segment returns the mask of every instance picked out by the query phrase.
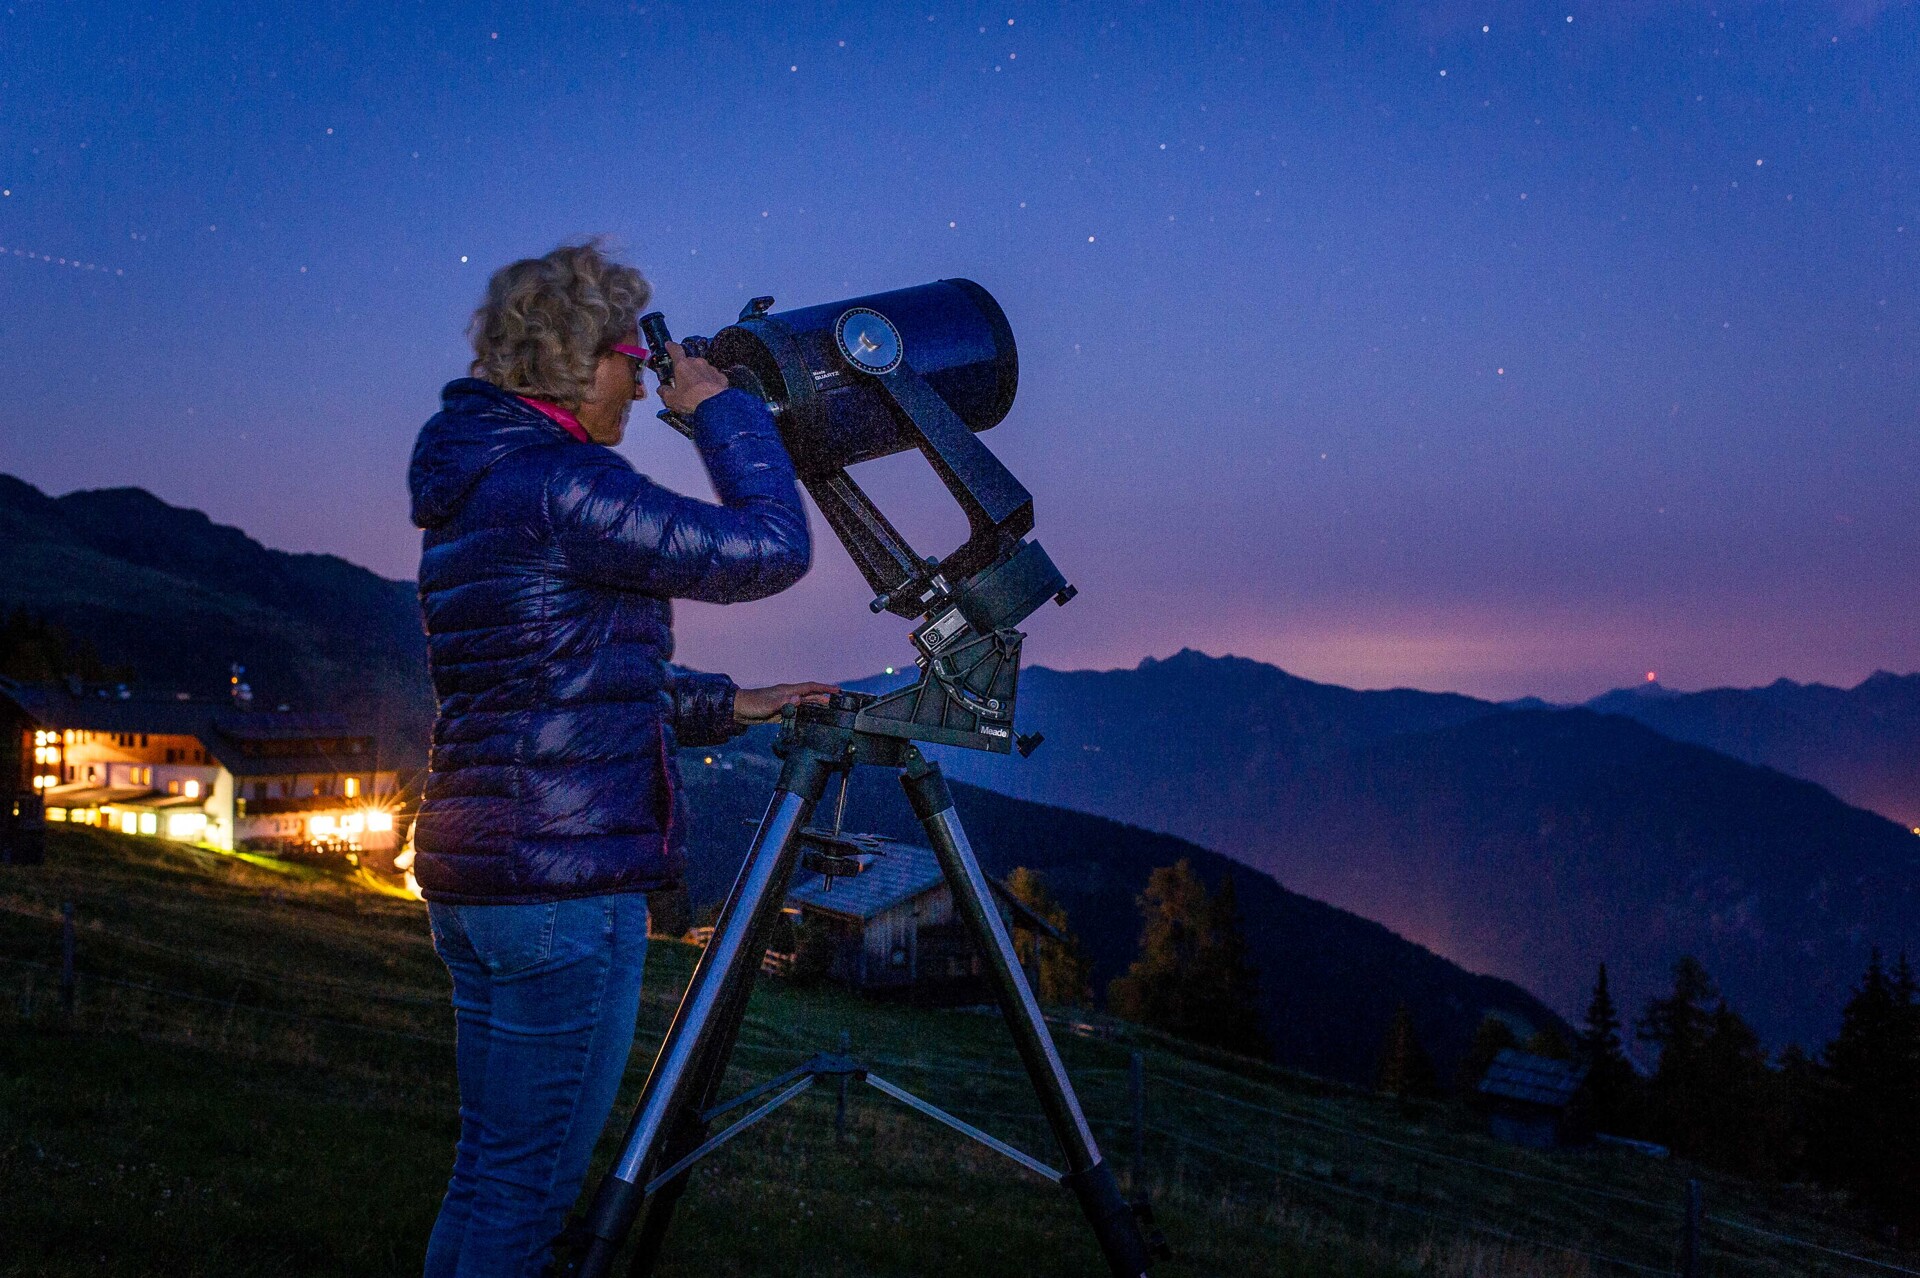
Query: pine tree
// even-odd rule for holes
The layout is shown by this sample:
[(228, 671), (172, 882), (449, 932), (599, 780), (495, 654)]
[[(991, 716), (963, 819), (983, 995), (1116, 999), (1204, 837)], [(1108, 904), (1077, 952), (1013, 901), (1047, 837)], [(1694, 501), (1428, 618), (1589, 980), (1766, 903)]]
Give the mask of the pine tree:
[(1553, 1060), (1570, 1061), (1575, 1058), (1575, 1051), (1557, 1027), (1549, 1024), (1531, 1035), (1524, 1045), (1524, 1050), (1529, 1054)]
[(1780, 1081), (1769, 1068), (1757, 1034), (1721, 997), (1713, 981), (1696, 959), (1686, 955), (1675, 965), (1673, 991), (1650, 1002), (1637, 1030), (1641, 1039), (1658, 1047), (1658, 1062), (1647, 1088), (1649, 1122), (1654, 1135), (1686, 1156), (1750, 1175), (1770, 1170), (1784, 1141), (1786, 1105)]
[(1017, 867), (1007, 876), (1006, 885), (1015, 897), (1062, 935), (1058, 941), (1022, 927), (1014, 932), (1016, 951), (1033, 984), (1036, 998), (1045, 1005), (1086, 1006), (1091, 1000), (1091, 966), (1076, 934), (1069, 929), (1067, 911), (1051, 897), (1038, 874), (1025, 867)]
[(1257, 973), (1249, 961), (1231, 876), (1225, 878), (1218, 893), (1210, 895), (1187, 859), (1154, 870), (1139, 901), (1143, 919), (1138, 958), (1108, 986), (1108, 1007), (1113, 1013), (1203, 1043), (1245, 1053), (1263, 1055), (1268, 1051), (1260, 1020)]
[(1515, 1032), (1506, 1020), (1492, 1013), (1485, 1014), (1476, 1030), (1467, 1052), (1462, 1059), (1456, 1074), (1456, 1091), (1470, 1095), (1475, 1094), (1489, 1067), (1502, 1050), (1519, 1047), (1519, 1041)]
[(1247, 1055), (1266, 1057), (1271, 1051), (1262, 1025), (1258, 973), (1250, 961), (1232, 873), (1227, 873), (1207, 904), (1205, 931), (1196, 958), (1196, 996), (1194, 1036), (1204, 1042)]
[(1107, 1005), (1115, 1015), (1180, 1034), (1188, 1033), (1193, 1020), (1191, 1008), (1192, 974), (1206, 919), (1206, 892), (1187, 858), (1153, 870), (1138, 902), (1143, 918), (1138, 955), (1125, 973), (1109, 983)]
[(1700, 1107), (1704, 1093), (1703, 1058), (1718, 990), (1704, 968), (1693, 956), (1684, 956), (1674, 965), (1674, 988), (1667, 996), (1650, 1001), (1637, 1027), (1637, 1036), (1658, 1051), (1654, 1072), (1648, 1086), (1649, 1119), (1653, 1135), (1691, 1156), (1700, 1144)]
[(1636, 1100), (1638, 1077), (1626, 1056), (1620, 1032), (1621, 1023), (1610, 991), (1606, 964), (1600, 963), (1579, 1046), (1580, 1056), (1589, 1069), (1587, 1086), (1593, 1126), (1599, 1130), (1630, 1135), (1639, 1130)]
[(1432, 1061), (1418, 1040), (1409, 1005), (1403, 1002), (1397, 1007), (1382, 1049), (1377, 1085), (1380, 1091), (1401, 1098), (1429, 1096), (1436, 1092), (1436, 1075)]
[(1859, 986), (1843, 1010), (1840, 1032), (1821, 1054), (1820, 1073), (1823, 1085), (1814, 1111), (1807, 1158), (1818, 1176), (1830, 1183), (1851, 1188), (1864, 1204), (1906, 1227), (1920, 1229), (1920, 1003), (1911, 966), (1904, 956), (1890, 975), (1876, 949)]

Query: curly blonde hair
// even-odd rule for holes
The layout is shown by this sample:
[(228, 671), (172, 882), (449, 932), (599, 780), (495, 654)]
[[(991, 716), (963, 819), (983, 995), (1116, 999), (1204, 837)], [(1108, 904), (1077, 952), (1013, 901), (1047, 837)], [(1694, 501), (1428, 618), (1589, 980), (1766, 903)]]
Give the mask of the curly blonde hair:
[(578, 244), (564, 245), (539, 258), (522, 259), (500, 269), (490, 278), (484, 302), (474, 313), (468, 330), (476, 356), (469, 369), (473, 375), (511, 392), (576, 408), (590, 395), (598, 362), (615, 344), (631, 338), (638, 317), (650, 301), (651, 287), (637, 269), (609, 259), (597, 239)]

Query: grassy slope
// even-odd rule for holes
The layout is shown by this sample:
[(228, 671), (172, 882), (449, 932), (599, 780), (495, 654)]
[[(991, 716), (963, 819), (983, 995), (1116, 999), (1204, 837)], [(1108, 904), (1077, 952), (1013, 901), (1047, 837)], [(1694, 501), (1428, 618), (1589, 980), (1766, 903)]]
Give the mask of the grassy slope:
[[(416, 1272), (455, 1136), (447, 987), (417, 906), (351, 882), (98, 831), (58, 830), (45, 867), (0, 869), (0, 1202), (6, 1223), (0, 1274), (363, 1274)], [(1580, 1275), (1610, 1271), (1564, 1252), (1515, 1245), (1447, 1222), (1469, 1218), (1519, 1235), (1665, 1266), (1672, 1254), (1672, 1216), (1444, 1161), (1455, 1157), (1672, 1204), (1687, 1170), (1610, 1152), (1539, 1156), (1488, 1145), (1465, 1114), (1442, 1106), (1407, 1109), (1311, 1080), (1145, 1038), (1152, 1123), (1187, 1142), (1151, 1135), (1149, 1184), (1180, 1257), (1159, 1273)], [(1066, 1196), (863, 1089), (856, 1094), (849, 1148), (834, 1149), (830, 1098), (808, 1098), (707, 1162), (681, 1211), (663, 1270), (671, 1274), (1092, 1274), (1102, 1269)], [(1046, 1156), (1050, 1153), (995, 1017), (883, 1007), (834, 991), (762, 987), (742, 1045), (740, 1081), (767, 1074), (848, 1031), (878, 1070)], [(1115, 1161), (1126, 1163), (1124, 1043), (1063, 1036), (1063, 1050)], [(1870, 1245), (1810, 1213), (1832, 1214), (1831, 1203), (1714, 1181), (1710, 1209), (1858, 1251)], [(639, 1046), (622, 1101), (623, 1114), (692, 961), (684, 946), (655, 945)], [(80, 1008), (70, 1022), (58, 1014), (53, 981), (60, 900), (78, 905)], [(1760, 1251), (1720, 1230), (1715, 1273), (1841, 1273), (1790, 1253)], [(1289, 1115), (1283, 1120), (1200, 1095), (1194, 1088)]]

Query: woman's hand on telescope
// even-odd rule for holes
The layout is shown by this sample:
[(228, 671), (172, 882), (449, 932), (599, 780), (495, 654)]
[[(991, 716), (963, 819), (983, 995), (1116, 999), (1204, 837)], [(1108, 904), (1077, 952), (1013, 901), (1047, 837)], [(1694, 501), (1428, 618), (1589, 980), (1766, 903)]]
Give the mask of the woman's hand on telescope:
[(786, 707), (801, 704), (825, 704), (830, 694), (841, 691), (837, 686), (818, 682), (801, 682), (754, 689), (740, 689), (736, 692), (733, 715), (736, 722), (744, 724), (763, 724), (777, 721)]
[(661, 400), (666, 407), (682, 417), (690, 417), (697, 407), (707, 399), (729, 388), (729, 383), (721, 372), (704, 359), (687, 356), (680, 343), (669, 341), (665, 349), (672, 359), (672, 381), (660, 386), (658, 392)]

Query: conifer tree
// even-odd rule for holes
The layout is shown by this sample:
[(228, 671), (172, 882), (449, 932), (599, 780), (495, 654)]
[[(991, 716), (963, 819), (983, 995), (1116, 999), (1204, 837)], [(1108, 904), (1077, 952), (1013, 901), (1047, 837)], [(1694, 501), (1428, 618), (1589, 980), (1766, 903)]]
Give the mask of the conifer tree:
[(1377, 1085), (1380, 1091), (1401, 1098), (1429, 1096), (1435, 1093), (1436, 1075), (1432, 1061), (1418, 1039), (1409, 1005), (1403, 1002), (1397, 1006), (1382, 1049)]
[(1781, 1141), (1785, 1105), (1778, 1079), (1770, 1072), (1757, 1034), (1721, 997), (1714, 983), (1696, 958), (1685, 956), (1675, 965), (1673, 991), (1650, 1002), (1638, 1028), (1640, 1038), (1658, 1048), (1658, 1062), (1647, 1088), (1649, 1120), (1654, 1135), (1684, 1155), (1750, 1175), (1770, 1169)]
[(1586, 1012), (1579, 1046), (1581, 1059), (1588, 1065), (1588, 1088), (1593, 1126), (1602, 1131), (1631, 1135), (1638, 1130), (1635, 1095), (1638, 1078), (1625, 1053), (1620, 1031), (1622, 1026), (1610, 990), (1605, 962), (1599, 965), (1593, 994)]
[(1196, 958), (1195, 1038), (1241, 1054), (1266, 1057), (1270, 1052), (1260, 1013), (1258, 973), (1250, 961), (1232, 873), (1227, 873), (1207, 904), (1205, 931)]
[(1180, 1034), (1188, 1033), (1192, 1023), (1191, 982), (1196, 956), (1205, 926), (1206, 889), (1185, 857), (1173, 865), (1154, 868), (1138, 901), (1143, 921), (1137, 956), (1124, 975), (1111, 981), (1107, 994), (1108, 1007), (1115, 1015)]
[(1820, 1070), (1823, 1084), (1815, 1109), (1808, 1158), (1817, 1175), (1830, 1183), (1851, 1188), (1862, 1203), (1906, 1228), (1920, 1228), (1920, 1003), (1911, 966), (1904, 956), (1891, 974), (1876, 949), (1859, 986), (1843, 1010), (1840, 1033), (1821, 1053)]
[(1240, 1052), (1264, 1055), (1267, 1049), (1260, 1023), (1256, 972), (1249, 962), (1231, 877), (1224, 878), (1219, 893), (1210, 896), (1188, 860), (1183, 858), (1174, 865), (1154, 869), (1139, 900), (1143, 921), (1138, 955), (1126, 973), (1109, 984), (1107, 998), (1110, 1012), (1196, 1041)]
[(1083, 1006), (1091, 1001), (1091, 966), (1075, 933), (1069, 928), (1066, 909), (1051, 897), (1039, 875), (1026, 867), (1017, 867), (1007, 876), (1006, 887), (1025, 905), (1061, 934), (1059, 941), (1024, 928), (1014, 930), (1015, 951), (1033, 983), (1035, 996), (1042, 1004)]
[(1495, 1057), (1509, 1048), (1519, 1048), (1522, 1039), (1505, 1020), (1488, 1010), (1473, 1031), (1473, 1042), (1467, 1046), (1467, 1054), (1459, 1058), (1459, 1067), (1453, 1076), (1453, 1090), (1473, 1096)]
[(1502, 1050), (1519, 1047), (1519, 1041), (1515, 1032), (1506, 1020), (1492, 1013), (1486, 1013), (1480, 1022), (1466, 1054), (1462, 1058), (1456, 1077), (1456, 1091), (1471, 1095), (1475, 1093), (1487, 1070)]
[(1575, 1058), (1575, 1052), (1558, 1028), (1552, 1025), (1547, 1025), (1531, 1035), (1524, 1045), (1524, 1050), (1529, 1054), (1553, 1060), (1570, 1061)]

